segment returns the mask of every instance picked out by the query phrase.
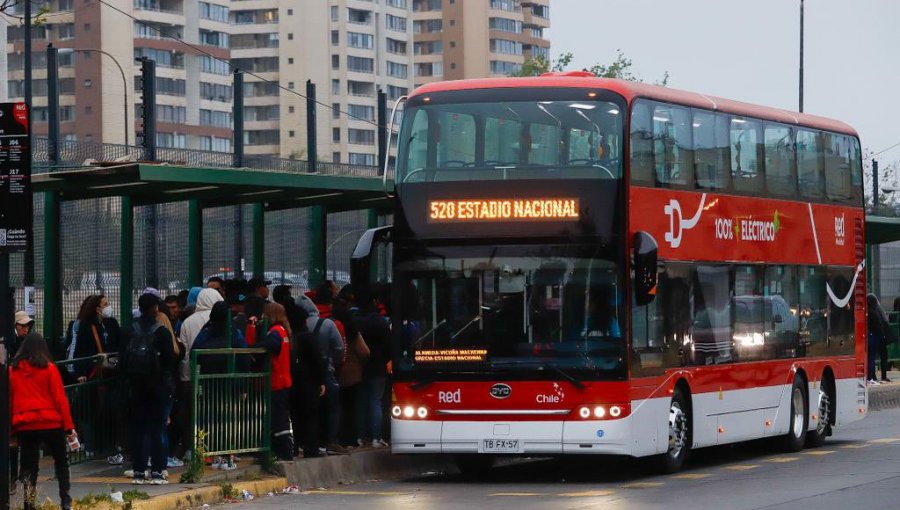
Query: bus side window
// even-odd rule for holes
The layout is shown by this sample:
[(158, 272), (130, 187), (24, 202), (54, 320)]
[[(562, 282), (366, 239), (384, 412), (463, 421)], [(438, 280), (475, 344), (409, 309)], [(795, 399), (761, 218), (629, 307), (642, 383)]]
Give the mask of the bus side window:
[(694, 163), (697, 187), (703, 189), (724, 190), (728, 188), (730, 183), (729, 158), (729, 144), (728, 119), (723, 115), (702, 110), (694, 110), (693, 123)]
[(726, 364), (734, 361), (734, 351), (732, 335), (732, 301), (731, 267), (726, 265), (696, 265), (696, 280), (690, 302), (694, 309), (690, 351), (692, 364), (700, 365)]
[(645, 306), (632, 305), (632, 340), (631, 373), (632, 377), (639, 377), (663, 374), (666, 369), (683, 366), (690, 347), (692, 312), (690, 305), (691, 291), (694, 279), (694, 266), (690, 264), (669, 262), (664, 264), (659, 273), (659, 281), (656, 299)]
[(687, 108), (661, 104), (657, 104), (654, 108), (653, 115), (653, 147), (656, 178), (657, 185), (661, 187), (693, 187), (693, 150), (691, 120), (690, 110)]
[[(853, 354), (855, 347), (854, 297), (851, 295), (848, 303), (844, 306), (839, 306), (829, 296), (828, 301), (828, 327), (827, 354)], [(828, 267), (826, 272), (829, 286), (836, 298), (841, 299), (853, 292), (851, 285), (854, 273), (854, 268)]]
[(755, 120), (735, 117), (730, 120), (731, 170), (734, 189), (740, 192), (748, 192), (757, 193), (763, 190), (763, 142), (761, 122)]
[(826, 278), (825, 271), (823, 267), (804, 266), (799, 268), (799, 292), (800, 342), (807, 356), (821, 356), (826, 354), (827, 316), (826, 303), (828, 299), (825, 288)]
[(845, 203), (849, 202), (853, 195), (851, 188), (850, 147), (849, 137), (824, 132), (825, 162), (825, 173), (826, 195), (830, 200)]
[(861, 154), (859, 142), (855, 137), (850, 137), (849, 155), (852, 195), (852, 203), (856, 206), (862, 206), (863, 199), (862, 194), (862, 188), (863, 182), (862, 171)]
[(654, 185), (655, 181), (653, 173), (653, 139), (651, 117), (651, 108), (649, 103), (645, 101), (637, 101), (632, 105), (630, 143), (630, 169), (632, 182), (645, 185)]
[(765, 129), (765, 165), (767, 189), (769, 194), (779, 196), (793, 197), (796, 193), (796, 159), (792, 129), (788, 126), (766, 122)]
[(796, 135), (798, 176), (798, 186), (803, 197), (810, 198), (822, 198), (824, 194), (824, 179), (823, 174), (824, 166), (821, 133), (805, 130), (798, 130)]

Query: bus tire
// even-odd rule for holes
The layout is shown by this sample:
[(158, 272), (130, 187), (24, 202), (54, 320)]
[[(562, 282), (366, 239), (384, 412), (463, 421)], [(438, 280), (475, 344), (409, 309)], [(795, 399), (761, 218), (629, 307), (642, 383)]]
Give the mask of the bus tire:
[(789, 429), (783, 438), (783, 445), (785, 450), (789, 452), (795, 452), (799, 451), (803, 448), (806, 436), (806, 432), (808, 425), (808, 409), (806, 391), (804, 378), (799, 374), (795, 376), (790, 395), (791, 409), (789, 417)]
[(659, 456), (659, 465), (664, 473), (673, 473), (682, 469), (688, 457), (692, 441), (691, 419), (689, 401), (687, 396), (681, 387), (676, 387), (671, 400), (668, 421), (668, 445), (667, 452)]
[(489, 455), (477, 454), (463, 454), (455, 456), (454, 461), (462, 476), (468, 480), (474, 480), (482, 478), (488, 474), (492, 468), (494, 463), (494, 457)]
[(826, 375), (820, 383), (816, 397), (817, 409), (817, 420), (815, 429), (807, 432), (806, 439), (807, 446), (812, 447), (819, 447), (823, 445), (827, 437), (832, 434), (832, 424), (834, 420), (834, 401), (833, 384), (830, 376)]

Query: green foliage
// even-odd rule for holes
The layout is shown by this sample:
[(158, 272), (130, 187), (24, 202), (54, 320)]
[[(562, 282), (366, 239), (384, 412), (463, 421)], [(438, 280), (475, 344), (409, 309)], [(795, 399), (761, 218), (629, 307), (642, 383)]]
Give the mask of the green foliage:
[(123, 492), (123, 500), (128, 504), (134, 501), (139, 500), (147, 500), (151, 497), (145, 492), (133, 489)]
[(79, 509), (88, 509), (93, 508), (102, 503), (112, 503), (111, 497), (107, 494), (102, 494), (98, 495), (94, 494), (89, 494), (75, 500), (74, 501), (74, 508)]
[[(633, 61), (627, 57), (621, 49), (617, 49), (617, 54), (615, 59), (612, 63), (604, 64), (597, 63), (590, 67), (582, 69), (602, 78), (611, 78), (639, 82), (644, 82), (642, 78), (634, 74), (632, 70)], [(574, 58), (574, 54), (570, 51), (560, 55), (555, 61), (551, 62), (541, 56), (531, 58), (526, 60), (519, 71), (511, 74), (511, 76), (538, 76), (547, 72), (563, 72), (568, 70)], [(670, 76), (667, 70), (661, 79), (653, 83), (657, 85), (666, 86)]]
[(223, 497), (226, 501), (237, 499), (240, 495), (239, 491), (235, 487), (229, 483), (224, 483), (219, 485), (223, 493)]
[(180, 483), (198, 483), (201, 481), (205, 467), (205, 458), (208, 450), (206, 446), (205, 441), (207, 435), (205, 431), (201, 430), (197, 432), (196, 444), (192, 453), (191, 458), (180, 478)]

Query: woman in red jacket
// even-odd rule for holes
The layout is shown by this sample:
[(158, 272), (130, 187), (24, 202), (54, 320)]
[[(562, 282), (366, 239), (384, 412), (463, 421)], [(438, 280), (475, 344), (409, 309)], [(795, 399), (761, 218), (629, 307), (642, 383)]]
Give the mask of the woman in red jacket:
[(290, 393), (292, 385), (290, 364), (291, 344), (291, 331), (284, 307), (276, 303), (268, 303), (265, 307), (264, 314), (270, 325), (268, 333), (262, 341), (257, 343), (257, 347), (264, 347), (271, 356), (271, 422), (273, 439), (272, 444), (273, 451), (279, 460), (293, 460), (293, 437), (292, 424), (290, 420)]
[(31, 332), (25, 339), (13, 359), (10, 370), (10, 400), (12, 432), (16, 435), (21, 449), (21, 475), (25, 489), (24, 510), (35, 509), (36, 488), (40, 447), (43, 443), (54, 458), (56, 475), (59, 485), (60, 504), (63, 510), (71, 510), (70, 477), (66, 446), (68, 437), (76, 441), (74, 426), (60, 373), (51, 360), (47, 344), (41, 335)]

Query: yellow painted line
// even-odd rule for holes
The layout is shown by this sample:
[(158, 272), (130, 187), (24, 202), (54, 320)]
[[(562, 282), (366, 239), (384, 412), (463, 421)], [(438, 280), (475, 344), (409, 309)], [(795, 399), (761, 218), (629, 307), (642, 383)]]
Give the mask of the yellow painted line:
[(77, 477), (70, 479), (74, 483), (92, 483), (115, 484), (126, 484), (130, 483), (130, 479), (122, 477), (107, 477), (87, 476), (82, 477)]
[(561, 493), (557, 496), (566, 497), (598, 497), (609, 496), (613, 494), (613, 491), (607, 490), (598, 490), (594, 491), (577, 492), (567, 493)]
[(407, 494), (402, 492), (372, 491), (362, 491), (340, 490), (315, 490), (313, 491), (306, 491), (302, 494), (309, 495), (334, 495), (357, 496), (383, 496), (387, 497), (394, 496), (401, 496)]
[(810, 451), (802, 452), (803, 455), (818, 456), (822, 456), (834, 453), (836, 452), (833, 450), (812, 450)]
[(799, 460), (799, 458), (797, 457), (773, 457), (775, 458), (766, 459), (765, 462), (776, 463), (784, 463), (793, 462)]
[(891, 443), (900, 442), (900, 438), (882, 438), (880, 439), (876, 439), (868, 441), (869, 443), (878, 444), (884, 444)]
[(725, 469), (733, 471), (746, 471), (754, 469), (759, 467), (759, 465), (745, 465), (740, 464), (736, 465), (727, 466), (723, 469)]
[(490, 497), (526, 497), (543, 496), (548, 495), (543, 493), (534, 493), (524, 492), (518, 493), (510, 492), (508, 493), (492, 493), (487, 495)]
[(852, 444), (849, 444), (840, 446), (840, 448), (845, 449), (857, 449), (864, 448), (869, 446), (869, 444), (863, 443), (856, 443)]
[(691, 480), (698, 479), (702, 479), (711, 476), (710, 474), (696, 473), (684, 473), (682, 474), (673, 475), (671, 478), (678, 479), (687, 479)]
[(633, 482), (635, 483), (630, 483), (622, 485), (621, 487), (627, 489), (637, 489), (652, 488), (659, 487), (665, 484), (661, 482)]

